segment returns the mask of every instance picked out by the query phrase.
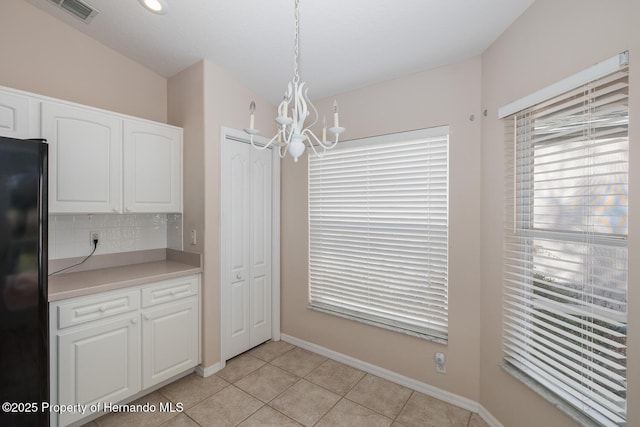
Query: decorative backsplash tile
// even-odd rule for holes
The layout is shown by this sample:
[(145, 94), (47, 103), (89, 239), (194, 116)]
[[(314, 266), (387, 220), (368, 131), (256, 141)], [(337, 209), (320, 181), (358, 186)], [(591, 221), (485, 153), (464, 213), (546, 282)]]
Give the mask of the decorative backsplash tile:
[(167, 248), (179, 250), (182, 250), (183, 246), (183, 229), (182, 214), (167, 214)]
[(119, 214), (111, 215), (85, 214), (83, 215), (49, 215), (49, 259), (57, 259), (86, 256), (93, 250), (93, 244), (91, 240), (91, 233), (95, 232), (99, 234), (99, 243), (95, 254), (105, 254), (161, 248), (182, 249), (182, 214)]

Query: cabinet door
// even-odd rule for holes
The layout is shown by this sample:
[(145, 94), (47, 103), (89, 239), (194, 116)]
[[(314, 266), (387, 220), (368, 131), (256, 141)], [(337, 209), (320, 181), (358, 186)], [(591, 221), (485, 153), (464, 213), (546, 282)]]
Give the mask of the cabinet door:
[(49, 144), (49, 213), (106, 213), (121, 212), (122, 142), (122, 120), (115, 116), (87, 109), (78, 108), (62, 104), (42, 102), (42, 131)]
[[(59, 333), (58, 338), (58, 404), (92, 404), (98, 402), (117, 402), (140, 391), (140, 379), (139, 326), (137, 314), (131, 316), (81, 329), (68, 333)], [(66, 425), (83, 417), (82, 412), (60, 413), (60, 425)]]
[(171, 126), (131, 120), (125, 120), (124, 127), (124, 188), (125, 212), (181, 212), (182, 208), (182, 130)]
[(199, 314), (197, 297), (191, 297), (183, 300), (161, 305), (156, 308), (144, 311), (142, 315), (142, 376), (143, 388), (147, 388), (195, 366), (199, 363)]
[(0, 91), (0, 136), (20, 139), (33, 138), (39, 138), (40, 134), (36, 120), (34, 117), (37, 113), (37, 100), (30, 97), (3, 91)]

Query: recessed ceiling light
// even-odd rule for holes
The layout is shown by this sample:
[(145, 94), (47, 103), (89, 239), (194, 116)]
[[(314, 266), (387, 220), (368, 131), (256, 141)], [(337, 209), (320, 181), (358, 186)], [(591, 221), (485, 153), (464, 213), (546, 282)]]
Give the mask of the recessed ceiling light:
[(139, 0), (142, 5), (147, 9), (154, 13), (159, 14), (167, 14), (167, 4), (165, 0)]

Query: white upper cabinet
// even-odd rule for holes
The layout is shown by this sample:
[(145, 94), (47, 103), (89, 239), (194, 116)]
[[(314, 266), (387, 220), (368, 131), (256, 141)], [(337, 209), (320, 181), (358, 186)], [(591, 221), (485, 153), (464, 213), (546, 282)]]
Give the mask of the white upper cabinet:
[(49, 143), (49, 213), (134, 213), (138, 212), (177, 213), (182, 211), (182, 129), (168, 125), (139, 120), (99, 110), (61, 103), (43, 101), (41, 109), (42, 135)]
[(173, 127), (135, 120), (124, 120), (124, 212), (181, 212), (182, 208), (182, 129)]
[(38, 112), (37, 106), (38, 102), (36, 99), (23, 95), (6, 91), (0, 91), (0, 136), (21, 139), (40, 137), (39, 125), (37, 116)]
[(181, 128), (28, 93), (9, 88), (0, 87), (0, 136), (20, 139), (43, 138), (49, 142), (49, 213), (182, 213), (182, 132)]
[(42, 135), (49, 143), (49, 213), (113, 213), (122, 211), (122, 119), (117, 116), (97, 111), (56, 103), (44, 101), (42, 105)]

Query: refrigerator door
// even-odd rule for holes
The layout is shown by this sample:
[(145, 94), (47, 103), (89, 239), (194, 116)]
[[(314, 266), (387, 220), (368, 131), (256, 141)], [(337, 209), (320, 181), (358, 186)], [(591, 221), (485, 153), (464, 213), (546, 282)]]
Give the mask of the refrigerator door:
[(48, 364), (47, 243), (47, 144), (41, 141), (0, 138), (0, 395), (0, 401), (3, 405), (0, 415), (0, 425), (43, 426), (50, 424), (48, 411), (42, 411), (42, 402), (47, 402), (49, 395)]

